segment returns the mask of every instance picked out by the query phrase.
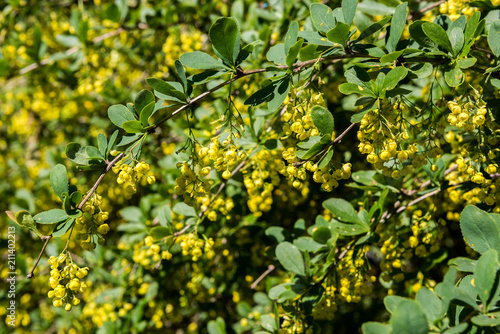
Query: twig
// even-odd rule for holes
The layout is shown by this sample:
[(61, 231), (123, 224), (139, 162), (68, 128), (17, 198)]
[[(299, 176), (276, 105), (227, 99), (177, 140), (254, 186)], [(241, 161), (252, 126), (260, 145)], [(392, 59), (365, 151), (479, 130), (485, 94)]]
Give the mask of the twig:
[[(340, 143), (342, 139), (357, 123), (351, 123), (349, 127), (345, 129), (342, 133), (331, 142), (328, 147), (330, 147)], [(323, 150), (319, 152), (313, 156), (309, 159), (298, 162), (294, 162), (293, 165), (293, 166), (297, 167), (302, 165), (306, 163), (308, 161), (322, 153), (324, 149)]]
[[(21, 76), (27, 73), (36, 69), (37, 68), (51, 63), (53, 59), (49, 58), (44, 59), (39, 62), (31, 64), (23, 68), (19, 71), (19, 75)], [(95, 37), (92, 41), (93, 44), (96, 44), (106, 39), (116, 36), (125, 31), (122, 27), (115, 30), (111, 31), (99, 36)], [(65, 51), (65, 55), (69, 56), (75, 53), (79, 50), (79, 46), (75, 46)]]
[[(229, 178), (222, 183), (210, 202), (202, 212), (200, 212), (199, 216), (200, 218), (203, 217), (203, 216), (209, 208), (215, 199), (220, 194), (227, 184), (230, 178)], [(233, 177), (245, 164), (247, 160), (245, 158), (231, 173), (231, 177)]]
[(112, 161), (108, 163), (106, 167), (98, 178), (93, 186), (89, 191), (86, 196), (79, 204), (77, 208), (81, 210), (90, 197), (95, 191), (104, 177), (119, 160), (123, 157), (124, 153), (123, 152), (119, 154), (112, 160)]
[[(106, 167), (98, 178), (93, 186), (89, 191), (85, 197), (79, 204), (77, 207), (77, 209), (81, 210), (90, 197), (94, 193), (104, 177), (119, 160), (123, 157), (124, 153), (123, 152), (118, 155), (110, 162), (106, 166)], [(34, 272), (43, 254), (48, 243), (52, 239), (52, 235), (45, 237), (45, 243), (40, 252), (37, 260), (27, 277), (29, 279), (34, 277)]]
[(439, 6), (445, 2), (447, 0), (440, 0), (425, 7), (420, 10), (413, 13), (410, 13), (410, 15), (408, 15), (407, 21), (409, 21), (415, 18), (417, 18), (421, 16), (422, 14)]
[(267, 270), (262, 274), (252, 283), (251, 288), (253, 290), (255, 290), (258, 284), (269, 274), (275, 269), (275, 266), (271, 264), (272, 265), (269, 265)]
[(48, 236), (46, 236), (45, 242), (39, 255), (38, 258), (31, 271), (28, 273), (27, 278), (30, 279), (34, 277), (34, 271), (36, 268), (43, 254), (45, 249), (52, 237), (52, 235)]

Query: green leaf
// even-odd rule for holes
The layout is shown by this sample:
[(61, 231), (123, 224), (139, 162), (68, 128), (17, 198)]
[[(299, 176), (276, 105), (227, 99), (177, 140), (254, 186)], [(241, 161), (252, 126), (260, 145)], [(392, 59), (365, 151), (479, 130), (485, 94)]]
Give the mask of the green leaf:
[(500, 265), (497, 258), (499, 253), (494, 249), (489, 249), (478, 259), (476, 267), (474, 271), (474, 280), (480, 300), (483, 302), (485, 313), (488, 310), (487, 305), (490, 300), (491, 296), (495, 289), (495, 280), (497, 276), (497, 272), (500, 267)]
[(172, 234), (171, 230), (167, 227), (163, 226), (156, 226), (150, 230), (149, 235), (155, 240), (160, 240)]
[(224, 320), (220, 317), (219, 316), (216, 320), (212, 320), (208, 322), (207, 328), (208, 334), (226, 334), (226, 325)]
[(428, 22), (422, 23), (423, 32), (434, 42), (439, 46), (453, 54), (453, 50), (450, 41), (446, 32), (442, 27), (434, 23)]
[(342, 22), (338, 22), (336, 26), (327, 33), (327, 37), (331, 42), (340, 44), (344, 46), (345, 46), (349, 36), (350, 30), (350, 25), (347, 24)]
[(109, 141), (107, 145), (106, 154), (107, 156), (111, 150), (112, 150), (118, 136), (119, 131), (117, 130), (115, 130), (111, 136)]
[(427, 77), (432, 74), (433, 70), (433, 66), (429, 63), (424, 63), (422, 64), (418, 64), (410, 69), (412, 72), (413, 73), (419, 77), (417, 78), (423, 78)]
[(341, 5), (344, 21), (344, 22), (350, 26), (352, 22), (356, 12), (357, 4), (357, 0), (342, 0), (342, 5)]
[(474, 37), (476, 31), (478, 27), (481, 15), (481, 11), (477, 11), (468, 19), (464, 32), (464, 38), (465, 44), (469, 43)]
[(136, 111), (140, 118), (141, 124), (144, 126), (147, 126), (149, 117), (154, 110), (155, 100), (154, 94), (148, 90), (141, 90), (137, 95), (134, 101), (134, 106)]
[(285, 61), (287, 65), (290, 69), (293, 68), (293, 65), (297, 59), (297, 57), (302, 46), (304, 41), (303, 39), (300, 39), (291, 47), (286, 57), (286, 61)]
[(384, 324), (377, 322), (366, 322), (362, 324), (362, 333), (365, 334), (391, 334), (391, 328), (389, 324)]
[(425, 313), (428, 319), (433, 323), (440, 319), (445, 315), (446, 311), (443, 306), (443, 304), (437, 295), (432, 291), (425, 287), (423, 287), (416, 293), (416, 299)]
[(332, 115), (329, 110), (321, 106), (317, 105), (312, 107), (311, 113), (311, 117), (314, 124), (322, 134), (332, 134), (334, 127), (334, 120)]
[(324, 226), (318, 228), (314, 231), (312, 236), (314, 241), (315, 241), (320, 244), (326, 244), (332, 235), (330, 228)]
[(130, 133), (138, 133), (143, 131), (143, 127), (140, 121), (136, 120), (132, 120), (134, 121), (128, 121), (122, 124), (123, 129), (127, 132)]
[(305, 39), (307, 43), (308, 43), (321, 46), (326, 46), (330, 47), (335, 45), (332, 42), (328, 41), (326, 37), (321, 36), (318, 32), (314, 31), (299, 31), (299, 37), (301, 37)]
[(451, 327), (444, 332), (443, 334), (457, 334), (464, 333), (467, 329), (469, 327), (469, 323), (462, 323), (456, 326), (452, 327)]
[(332, 198), (323, 202), (323, 207), (328, 210), (336, 216), (334, 217), (344, 222), (353, 223), (362, 223), (355, 210), (351, 204), (344, 199), (336, 198)]
[(448, 263), (449, 266), (455, 266), (459, 271), (466, 272), (474, 272), (475, 268), (477, 264), (477, 260), (475, 260), (463, 257), (458, 257), (450, 260)]
[(180, 80), (181, 80), (182, 83), (184, 88), (184, 92), (186, 92), (188, 91), (188, 87), (186, 75), (184, 68), (179, 60), (176, 60), (175, 63), (175, 67)]
[(456, 27), (450, 32), (449, 37), (452, 49), (452, 53), (455, 57), (459, 54), (462, 49), (464, 45), (464, 34), (461, 28), (460, 27)]
[(217, 56), (225, 61), (228, 65), (234, 66), (240, 49), (240, 34), (238, 25), (235, 19), (231, 18), (223, 18), (218, 19), (210, 28), (209, 34), (213, 49)]
[(267, 53), (266, 56), (267, 59), (272, 62), (279, 66), (285, 64), (285, 60), (287, 55), (287, 53), (285, 53), (285, 47), (283, 43), (279, 43), (279, 44), (272, 46)]
[(361, 32), (360, 36), (356, 39), (356, 41), (360, 41), (372, 35), (376, 32), (381, 30), (391, 19), (391, 16), (387, 16), (377, 22), (372, 24), (367, 28)]
[(314, 253), (320, 250), (325, 247), (325, 246), (315, 241), (310, 237), (300, 237), (298, 238), (293, 240), (293, 244), (300, 250), (304, 252), (306, 251)]
[(132, 112), (125, 106), (120, 104), (121, 105), (114, 105), (108, 108), (108, 116), (112, 123), (118, 127), (122, 129), (122, 125), (124, 122), (136, 120)]
[(6, 211), (6, 213), (10, 219), (22, 227), (33, 231), (37, 236), (42, 237), (42, 235), (37, 229), (36, 224), (33, 218), (29, 213), (28, 211), (24, 210), (20, 211), (18, 211), (15, 215), (11, 212), (10, 211)]
[(77, 35), (80, 40), (82, 43), (86, 43), (88, 34), (89, 26), (89, 24), (87, 20), (85, 20), (81, 22), (78, 28)]
[(476, 63), (477, 59), (473, 57), (469, 57), (471, 58), (466, 58), (460, 59), (457, 61), (458, 65), (461, 69), (465, 69), (470, 67), (474, 65)]
[(164, 205), (159, 209), (158, 214), (159, 223), (163, 226), (169, 227), (172, 223), (172, 213), (169, 206), (168, 205)]
[(296, 43), (298, 35), (299, 27), (298, 23), (294, 20), (290, 25), (288, 30), (285, 36), (284, 47), (284, 54), (288, 54), (291, 47)]
[(278, 81), (274, 88), (273, 93), (268, 103), (268, 109), (271, 111), (277, 110), (281, 105), (286, 98), (290, 89), (290, 79), (288, 76), (282, 79), (283, 80)]
[(344, 83), (339, 86), (339, 91), (344, 94), (347, 95), (351, 94), (356, 93), (356, 94), (365, 95), (375, 98), (376, 96), (371, 90), (367, 90), (364, 88), (360, 86), (353, 83)]
[(380, 62), (383, 63), (392, 63), (395, 61), (397, 61), (404, 52), (404, 50), (399, 50), (401, 51), (395, 51), (385, 55), (380, 58)]
[(411, 36), (418, 44), (422, 46), (430, 49), (434, 49), (437, 48), (437, 44), (433, 42), (433, 40), (426, 35), (423, 30), (423, 26), (426, 22), (427, 21), (423, 21), (419, 20), (420, 21), (416, 21), (410, 25), (409, 30)]
[(399, 66), (392, 69), (387, 74), (383, 82), (383, 87), (385, 90), (389, 90), (393, 89), (397, 86), (399, 82), (405, 78), (408, 73), (408, 69), (402, 66)]
[(331, 142), (331, 135), (326, 134), (322, 136), (320, 140), (313, 145), (312, 144), (311, 148), (306, 151), (305, 150), (297, 151), (297, 156), (301, 159), (305, 160), (309, 159), (317, 154), (323, 149), (325, 145)]
[(454, 62), (454, 63), (444, 69), (444, 75), (446, 83), (451, 87), (456, 87), (460, 85), (464, 80), (464, 75), (457, 62)]
[(78, 143), (72, 142), (67, 144), (65, 152), (67, 157), (74, 162), (80, 165), (88, 165), (89, 163), (89, 158), (86, 152), (86, 151), (85, 147), (83, 147)]
[[(370, 83), (370, 77), (366, 70), (356, 66), (353, 66), (345, 72), (345, 76), (348, 83), (351, 83), (355, 84), (359, 86), (364, 90), (372, 91)], [(373, 97), (377, 97), (374, 94)]]
[(393, 333), (404, 334), (427, 334), (429, 331), (426, 315), (418, 303), (412, 300), (404, 299), (398, 305), (396, 309), (391, 318), (391, 322)]
[(500, 312), (494, 312), (496, 313), (483, 314), (477, 315), (471, 318), (472, 323), (473, 323), (478, 326), (485, 327), (492, 327), (500, 325)]
[(182, 202), (180, 202), (175, 205), (172, 210), (175, 213), (179, 215), (182, 215), (186, 217), (194, 217), (196, 216), (196, 212), (195, 209)]
[(400, 302), (401, 302), (406, 299), (405, 298), (400, 296), (394, 295), (389, 295), (384, 298), (383, 302), (388, 312), (392, 314), (395, 312)]
[(365, 233), (369, 231), (369, 227), (359, 224), (346, 224), (335, 221), (331, 223), (332, 229), (333, 227), (334, 232), (340, 235), (351, 236), (357, 235)]
[(227, 69), (229, 68), (208, 54), (204, 52), (198, 51), (193, 52), (185, 53), (180, 56), (180, 62), (185, 66), (189, 68), (205, 70), (210, 69)]
[(69, 192), (69, 186), (67, 173), (66, 168), (63, 164), (58, 164), (51, 170), (50, 175), (50, 181), (53, 189), (60, 199), (62, 200), (62, 194), (65, 192)]
[(298, 275), (302, 276), (306, 275), (305, 271), (304, 260), (300, 251), (292, 244), (288, 242), (281, 242), (276, 248), (276, 255), (279, 261), (285, 269)]
[[(155, 91), (155, 95), (162, 99), (167, 100), (172, 100), (176, 101), (185, 102), (186, 100), (186, 95), (182, 91), (182, 86), (177, 83), (170, 83), (163, 80), (158, 79), (154, 78), (149, 78), (145, 80)], [(178, 87), (175, 87), (174, 84), (177, 84)]]
[(332, 149), (330, 149), (327, 153), (321, 160), (319, 164), (318, 169), (322, 169), (322, 168), (326, 167), (331, 160), (333, 156), (334, 150)]
[(53, 209), (48, 211), (42, 212), (38, 214), (33, 217), (34, 221), (39, 224), (50, 224), (57, 223), (66, 219), (70, 217), (68, 215), (64, 210), (58, 209)]
[(52, 233), (52, 236), (55, 237), (61, 237), (67, 233), (74, 224), (75, 222), (75, 218), (70, 218), (57, 224)]
[(273, 333), (279, 329), (276, 325), (276, 320), (274, 316), (270, 314), (264, 314), (263, 316), (262, 314), (260, 321), (263, 328)]
[(500, 57), (500, 20), (494, 20), (490, 26), (487, 40), (491, 50), (496, 57)]
[(105, 134), (99, 133), (97, 137), (97, 140), (98, 148), (100, 152), (101, 156), (106, 157), (107, 141)]
[(396, 51), (397, 45), (399, 41), (403, 31), (406, 24), (407, 10), (407, 4), (408, 3), (404, 2), (397, 6), (392, 19), (391, 22), (389, 37), (387, 41), (386, 47), (389, 52)]
[(491, 249), (495, 249), (498, 253), (500, 250), (500, 230), (499, 223), (493, 219), (491, 215), (473, 205), (468, 205), (462, 212), (460, 219), (460, 225), (463, 236), (468, 245), (476, 251), (482, 254)]
[(104, 156), (101, 155), (101, 153), (97, 147), (93, 146), (88, 146), (86, 147), (85, 148), (86, 152), (89, 159), (93, 159), (104, 160)]
[(335, 27), (336, 20), (335, 20), (332, 9), (324, 4), (318, 3), (313, 3), (310, 7), (311, 15), (311, 19), (314, 26), (317, 30), (326, 34), (329, 31)]

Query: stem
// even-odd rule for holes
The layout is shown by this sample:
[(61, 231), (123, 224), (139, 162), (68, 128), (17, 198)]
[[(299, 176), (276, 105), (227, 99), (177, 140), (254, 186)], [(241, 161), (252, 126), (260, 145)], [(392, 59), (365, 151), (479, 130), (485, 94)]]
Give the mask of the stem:
[(112, 160), (112, 161), (108, 163), (106, 167), (101, 174), (93, 186), (87, 194), (85, 198), (81, 201), (77, 207), (77, 208), (81, 210), (83, 206), (88, 200), (95, 191), (104, 177), (114, 165), (117, 162), (123, 157), (124, 153), (123, 152), (119, 154)]
[(258, 284), (269, 274), (275, 269), (275, 266), (271, 264), (272, 265), (269, 265), (267, 270), (262, 274), (252, 283), (251, 288), (253, 290), (255, 290)]
[[(77, 207), (80, 211), (84, 205), (95, 191), (104, 177), (119, 160), (123, 157), (124, 153), (122, 152), (116, 156), (113, 160), (106, 165), (106, 167), (96, 181), (94, 185), (90, 190), (83, 200), (81, 201)], [(28, 280), (34, 277), (34, 272), (43, 254), (48, 243), (52, 239), (52, 235), (49, 236), (45, 236), (45, 243), (40, 252), (37, 260), (33, 267), (27, 276)], [(64, 250), (64, 252), (67, 248), (68, 244), (67, 244)], [(68, 241), (69, 243), (69, 238)]]
[(52, 235), (48, 236), (46, 236), (45, 242), (39, 255), (38, 258), (31, 271), (28, 273), (27, 278), (30, 279), (34, 277), (34, 271), (36, 268), (43, 254), (45, 249), (52, 237)]
[[(210, 207), (213, 202), (225, 187), (230, 178), (226, 180), (220, 185), (220, 186), (218, 190), (210, 202), (207, 206), (199, 215), (200, 218), (203, 217), (203, 216)], [(231, 177), (233, 177), (245, 164), (247, 160), (245, 158), (231, 173)]]

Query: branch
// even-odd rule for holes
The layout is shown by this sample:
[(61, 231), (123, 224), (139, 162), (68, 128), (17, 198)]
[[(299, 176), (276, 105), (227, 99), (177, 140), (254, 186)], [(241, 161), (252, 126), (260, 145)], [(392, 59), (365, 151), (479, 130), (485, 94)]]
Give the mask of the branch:
[(255, 290), (258, 284), (269, 274), (275, 269), (275, 266), (271, 264), (272, 265), (269, 265), (267, 270), (252, 283), (251, 288), (253, 290)]
[[(93, 186), (89, 191), (83, 200), (78, 204), (77, 209), (81, 210), (86, 202), (88, 201), (91, 196), (96, 190), (104, 177), (121, 158), (123, 157), (124, 153), (122, 152), (115, 157), (112, 161), (108, 163), (103, 171)], [(29, 273), (28, 272), (27, 278), (30, 279), (34, 277), (34, 272), (44, 252), (47, 245), (51, 239), (52, 235), (48, 236), (45, 236), (45, 243), (40, 252), (38, 258), (36, 262)]]
[(200, 218), (203, 217), (203, 216), (209, 208), (215, 199), (220, 194), (227, 184), (230, 178), (234, 176), (245, 164), (247, 160), (248, 159), (244, 159), (231, 173), (231, 177), (223, 182), (220, 186), (216, 193), (210, 202), (207, 206), (199, 215)]
[[(51, 63), (53, 59), (49, 58), (44, 59), (39, 62), (31, 64), (23, 68), (19, 72), (19, 77), (41, 66), (47, 65)], [(125, 29), (121, 27), (117, 29), (96, 37), (92, 40), (92, 44), (96, 44), (106, 39), (116, 36), (125, 31)], [(65, 55), (69, 56), (75, 53), (79, 50), (79, 46), (76, 46), (69, 49), (64, 52)]]
[(409, 21), (415, 18), (417, 18), (421, 16), (422, 14), (439, 6), (445, 2), (447, 0), (441, 0), (427, 6), (423, 8), (418, 11), (410, 13), (410, 15), (408, 15), (407, 21)]
[(79, 204), (77, 208), (81, 210), (83, 206), (88, 200), (95, 191), (104, 177), (121, 158), (122, 158), (124, 154), (123, 152), (119, 154), (112, 160), (112, 161), (108, 163), (106, 167), (101, 174), (93, 186), (89, 191), (86, 196)]
[(45, 242), (35, 264), (34, 265), (31, 271), (28, 273), (27, 278), (30, 279), (34, 277), (34, 271), (36, 268), (43, 254), (45, 249), (52, 237), (52, 235), (48, 236), (46, 236)]

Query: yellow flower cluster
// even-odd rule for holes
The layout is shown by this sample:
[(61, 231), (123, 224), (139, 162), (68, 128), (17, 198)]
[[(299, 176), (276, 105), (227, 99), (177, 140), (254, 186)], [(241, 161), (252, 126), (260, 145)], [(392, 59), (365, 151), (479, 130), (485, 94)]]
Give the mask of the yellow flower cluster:
[[(389, 176), (395, 179), (399, 179), (411, 173), (414, 169), (426, 164), (428, 158), (434, 159), (440, 157), (443, 153), (438, 141), (425, 143), (426, 148), (426, 152), (419, 152), (416, 140), (412, 140), (410, 134), (417, 131), (423, 124), (413, 124), (404, 118), (404, 112), (409, 108), (402, 102), (397, 103), (392, 106), (388, 101), (384, 101), (379, 109), (372, 110), (365, 114), (362, 120), (357, 136), (361, 143), (357, 146), (362, 154), (367, 154), (367, 161), (376, 168), (383, 171), (384, 176)], [(437, 172), (437, 165), (432, 169)]]
[(93, 198), (84, 205), (82, 209), (83, 213), (82, 215), (76, 219), (75, 230), (76, 232), (75, 239), (81, 241), (82, 248), (88, 251), (95, 249), (96, 245), (95, 240), (97, 237), (97, 243), (103, 245), (105, 240), (102, 235), (107, 234), (110, 228), (108, 224), (104, 222), (109, 218), (109, 213), (100, 209), (102, 198), (99, 194), (94, 194)]
[[(48, 297), (52, 299), (52, 302), (55, 307), (61, 307), (64, 303), (66, 311), (70, 311), (72, 307), (80, 304), (80, 300), (75, 296), (80, 292), (84, 292), (88, 285), (80, 280), (87, 276), (89, 267), (80, 268), (75, 264), (67, 253), (62, 253), (57, 258), (53, 256), (49, 258), (48, 262), (51, 267), (49, 283), (52, 289), (48, 293)], [(65, 266), (60, 270), (58, 266), (64, 262), (65, 262)]]
[(207, 196), (198, 198), (198, 202), (202, 211), (206, 210), (205, 214), (210, 221), (216, 221), (218, 217), (217, 211), (219, 212), (228, 219), (231, 219), (230, 211), (234, 208), (234, 203), (231, 197), (223, 198), (220, 194), (217, 198), (212, 201), (211, 197)]
[(197, 261), (204, 253), (208, 259), (212, 259), (215, 255), (215, 253), (212, 249), (214, 242), (213, 238), (203, 239), (199, 238), (197, 233), (190, 233), (188, 234), (183, 234), (178, 237), (176, 241), (181, 247), (182, 251), (182, 255), (187, 256), (191, 256), (192, 261)]
[[(203, 179), (199, 176), (205, 176), (210, 173), (210, 167), (206, 166), (201, 169), (198, 176), (195, 171), (193, 166), (192, 166), (187, 162), (179, 162), (176, 167), (180, 169), (181, 175), (176, 180), (175, 192), (178, 196), (182, 196), (184, 202), (188, 205), (193, 206), (198, 198), (203, 198), (208, 196), (211, 186), (211, 182), (207, 179)], [(207, 166), (210, 162), (209, 158)]]
[[(466, 17), (470, 17), (479, 9), (471, 5), (471, 0), (448, 0), (439, 5), (439, 10), (441, 14), (447, 14), (453, 21), (457, 19), (462, 15), (465, 15)], [(492, 3), (496, 2), (498, 6), (500, 4), (500, 0), (492, 0)]]
[[(282, 156), (284, 160), (279, 165), (279, 172), (287, 177), (289, 184), (298, 189), (302, 188), (307, 177), (307, 171), (313, 173), (313, 179), (316, 183), (320, 183), (323, 191), (330, 192), (339, 185), (338, 181), (342, 179), (348, 179), (351, 174), (351, 164), (337, 164), (332, 161), (330, 161), (319, 169), (321, 160), (315, 163), (311, 161), (301, 162), (299, 158), (296, 154), (297, 150), (297, 141), (303, 141), (313, 136), (319, 136), (320, 133), (312, 121), (311, 110), (316, 105), (323, 105), (325, 104), (322, 94), (315, 93), (311, 96), (306, 96), (306, 92), (302, 91), (298, 92), (295, 90), (291, 92), (287, 101), (285, 100), (286, 110), (281, 117), (283, 124), (283, 131), (285, 136), (282, 140), (287, 139), (289, 147), (283, 151)], [(326, 152), (320, 155), (320, 159), (328, 154), (333, 148), (329, 147)], [(332, 141), (335, 137), (335, 131), (332, 135)]]
[(151, 236), (147, 236), (143, 242), (139, 242), (134, 244), (133, 261), (141, 265), (146, 269), (153, 269), (162, 258), (169, 260), (172, 256), (171, 252), (166, 251), (160, 252), (161, 250), (160, 245), (152, 243), (154, 241)]
[(166, 56), (164, 60), (167, 67), (173, 67), (175, 60), (179, 58), (182, 54), (194, 51), (202, 50), (204, 45), (208, 40), (207, 36), (202, 34), (200, 31), (190, 29), (186, 26), (175, 26), (171, 28), (180, 30), (178, 34), (170, 33), (163, 44), (162, 49)]
[(362, 296), (371, 294), (373, 288), (367, 281), (365, 277), (365, 271), (363, 267), (365, 266), (365, 256), (370, 246), (364, 246), (363, 248), (356, 251), (356, 253), (351, 249), (346, 252), (344, 257), (339, 262), (336, 269), (340, 286), (338, 289), (338, 297), (339, 299), (348, 303), (356, 303), (360, 301)]
[(288, 99), (284, 103), (286, 106), (286, 110), (281, 117), (281, 121), (283, 122), (283, 131), (286, 137), (290, 136), (299, 140), (303, 141), (312, 136), (316, 136), (320, 134), (317, 128), (312, 121), (311, 110), (314, 105), (324, 105), (325, 103), (322, 94), (315, 94), (311, 96), (305, 96), (307, 92), (303, 91), (298, 92), (294, 90), (289, 93)]
[(156, 179), (152, 172), (150, 172), (150, 167), (147, 163), (143, 162), (138, 162), (133, 167), (125, 162), (129, 157), (125, 157), (114, 165), (112, 169), (115, 174), (118, 174), (117, 183), (123, 187), (125, 199), (129, 199), (137, 192), (136, 183), (139, 182), (143, 185), (150, 184), (150, 185), (155, 183)]
[(313, 312), (313, 317), (318, 320), (325, 320), (332, 321), (335, 317), (335, 313), (337, 310), (337, 306), (335, 298), (335, 293), (336, 289), (334, 285), (325, 285), (325, 291), (322, 298), (318, 304), (314, 307)]
[(115, 322), (118, 318), (116, 312), (114, 311), (115, 307), (109, 303), (105, 303), (100, 306), (94, 302), (90, 302), (85, 305), (82, 314), (82, 318), (90, 318), (95, 325), (99, 328), (103, 326), (105, 322), (110, 321)]
[(466, 131), (471, 132), (485, 124), (486, 120), (488, 116), (485, 102), (481, 100), (477, 101), (464, 101), (461, 96), (455, 101), (448, 101), (448, 107), (452, 113), (447, 116), (448, 123)]
[(247, 205), (251, 212), (257, 217), (262, 216), (262, 213), (270, 210), (273, 203), (273, 199), (272, 197), (274, 188), (280, 183), (280, 179), (275, 167), (278, 164), (282, 163), (279, 150), (268, 151), (263, 149), (256, 154), (250, 157), (247, 163), (248, 167), (242, 171), (244, 184), (247, 190), (248, 196)]

